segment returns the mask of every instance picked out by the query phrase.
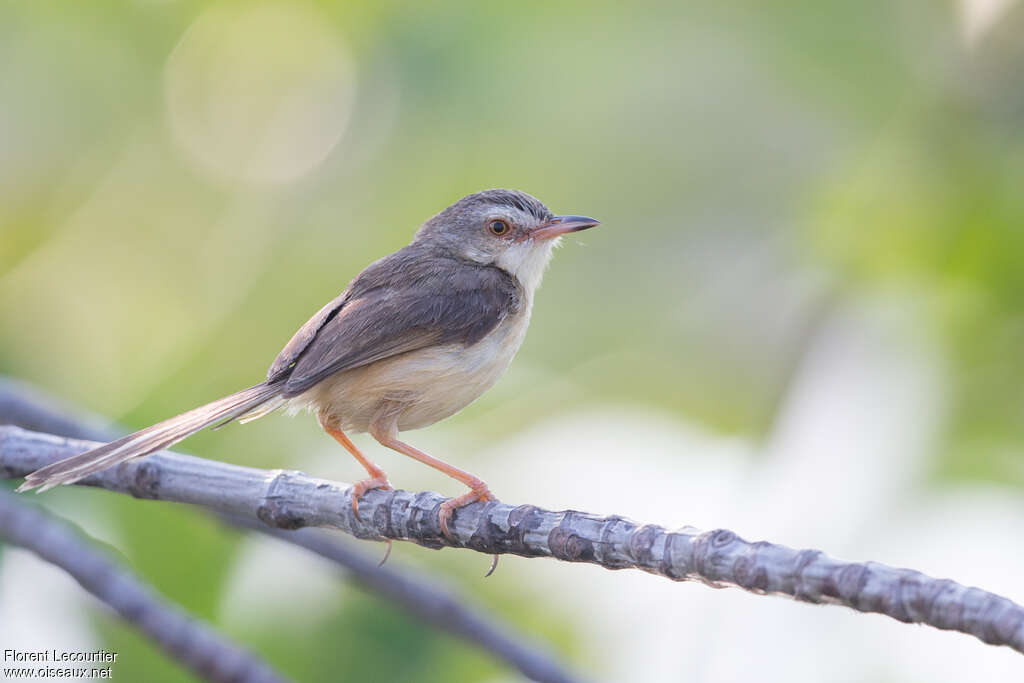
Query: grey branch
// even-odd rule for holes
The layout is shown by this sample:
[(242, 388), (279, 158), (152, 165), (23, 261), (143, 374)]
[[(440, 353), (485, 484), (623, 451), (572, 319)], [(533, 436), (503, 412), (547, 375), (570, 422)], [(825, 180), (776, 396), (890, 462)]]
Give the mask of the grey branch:
[[(352, 513), (349, 485), (313, 478), (296, 471), (265, 471), (164, 452), (88, 477), (79, 483), (144, 498), (194, 504), (284, 530), (313, 526), (339, 529), (360, 538), (407, 540), (430, 548), (465, 547), (487, 554), (512, 554), (594, 564), (610, 569), (636, 568), (678, 581), (699, 581), (713, 587), (736, 586), (757, 594), (781, 595), (812, 603), (844, 605), (859, 611), (883, 614), (903, 622), (923, 624), (973, 635), (988, 644), (1006, 645), (1024, 653), (1024, 608), (1003, 597), (908, 569), (895, 569), (875, 562), (856, 563), (840, 561), (815, 550), (797, 550), (763, 541), (751, 543), (724, 529), (703, 532), (690, 528), (671, 532), (659, 526), (639, 524), (618, 516), (602, 517), (575, 511), (550, 512), (531, 505), (513, 506), (491, 501), (460, 508), (453, 519), (454, 542), (440, 533), (438, 512), (444, 497), (432, 492), (370, 491), (360, 499), (361, 520)], [(15, 426), (0, 427), (0, 468), (7, 477), (21, 477), (34, 469), (93, 447), (92, 443), (28, 432)]]
[(84, 540), (65, 523), (19, 500), (15, 495), (0, 490), (0, 537), (11, 544), (22, 547), (64, 570), (87, 590), (154, 641), (169, 655), (204, 679), (221, 683), (255, 682), (276, 683), (286, 680), (254, 655), (225, 639), (214, 630), (163, 600), (131, 573), (120, 567)]
[(67, 405), (27, 383), (0, 376), (0, 424), (16, 425), (28, 430), (75, 438), (98, 441), (112, 440), (121, 436), (109, 421)]
[[(526, 641), (498, 621), (468, 604), (459, 596), (418, 576), (413, 576), (392, 566), (379, 567), (377, 561), (336, 538), (316, 529), (283, 530), (270, 527), (254, 519), (236, 516), (218, 515), (222, 520), (234, 526), (258, 531), (303, 548), (339, 565), (364, 588), (427, 623), (475, 645), (518, 670), (532, 680), (548, 683), (571, 683), (575, 678), (544, 650)], [(73, 409), (21, 382), (0, 377), (0, 424), (9, 423), (37, 431), (94, 440), (110, 440), (121, 435), (108, 422)]]
[(232, 523), (264, 532), (281, 540), (301, 546), (346, 568), (359, 584), (424, 621), (478, 646), (515, 667), (530, 680), (554, 683), (569, 683), (574, 680), (557, 662), (541, 650), (521, 642), (518, 637), (481, 612), (463, 603), (457, 596), (415, 577), (387, 566), (379, 566), (377, 561), (338, 542), (322, 531), (314, 529), (287, 530), (268, 528), (259, 521), (233, 517)]

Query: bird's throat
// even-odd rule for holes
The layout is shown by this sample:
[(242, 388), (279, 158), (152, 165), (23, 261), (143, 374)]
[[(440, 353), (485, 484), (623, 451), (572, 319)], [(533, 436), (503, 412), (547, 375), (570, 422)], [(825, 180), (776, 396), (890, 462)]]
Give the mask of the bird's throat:
[(539, 242), (527, 241), (515, 244), (502, 253), (494, 264), (512, 275), (523, 288), (528, 298), (532, 300), (533, 295), (540, 285), (546, 268), (551, 259), (553, 250), (560, 239)]

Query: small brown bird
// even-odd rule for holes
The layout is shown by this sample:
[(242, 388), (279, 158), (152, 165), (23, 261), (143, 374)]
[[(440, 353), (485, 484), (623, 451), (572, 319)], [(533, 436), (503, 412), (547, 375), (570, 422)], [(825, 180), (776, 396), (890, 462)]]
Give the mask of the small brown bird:
[(464, 197), (423, 224), (410, 244), (367, 267), (336, 297), (300, 328), (272, 363), (266, 381), (84, 453), (63, 460), (31, 473), (18, 491), (68, 484), (132, 458), (140, 458), (167, 447), (208, 426), (255, 419), (280, 408), (314, 410), (322, 427), (358, 460), (370, 476), (354, 485), (352, 507), (358, 517), (358, 499), (367, 489), (391, 489), (386, 474), (354, 445), (345, 432), (368, 432), (380, 443), (435, 468), (467, 485), (469, 492), (444, 502), (440, 512), (441, 530), (450, 538), (449, 523), (454, 509), (476, 501), (495, 499), (486, 484), (479, 478), (431, 456), (398, 439), (399, 433), (433, 424), (458, 412), (492, 386), (507, 368), (526, 334), (535, 293), (554, 247), (562, 235), (596, 226), (600, 221), (580, 216), (555, 216), (539, 200), (523, 192), (495, 188)]

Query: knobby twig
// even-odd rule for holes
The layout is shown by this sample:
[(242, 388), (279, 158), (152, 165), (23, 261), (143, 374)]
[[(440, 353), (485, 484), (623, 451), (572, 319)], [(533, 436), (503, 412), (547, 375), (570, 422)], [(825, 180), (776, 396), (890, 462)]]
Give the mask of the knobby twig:
[[(257, 531), (303, 548), (339, 565), (367, 590), (414, 616), (478, 647), (515, 668), (532, 680), (548, 683), (570, 683), (575, 680), (557, 661), (541, 648), (528, 642), (492, 617), (468, 604), (459, 596), (427, 580), (391, 566), (379, 567), (378, 561), (321, 531), (311, 529), (285, 530), (269, 527), (253, 519), (237, 516), (219, 515), (220, 519), (234, 526)], [(0, 378), (0, 422), (65, 436), (95, 440), (110, 440), (121, 435), (104, 421), (75, 411), (21, 382)]]
[(154, 641), (169, 655), (204, 679), (221, 683), (238, 683), (242, 682), (277, 683), (286, 680), (256, 656), (227, 640), (207, 625), (189, 616), (175, 606), (165, 601), (132, 574), (119, 566), (84, 540), (65, 523), (20, 500), (18, 496), (0, 490), (0, 539), (28, 550), (65, 571), (87, 590)]
[[(724, 529), (702, 532), (688, 527), (672, 533), (659, 526), (639, 524), (618, 516), (602, 517), (575, 511), (552, 512), (529, 505), (513, 506), (493, 501), (459, 508), (450, 527), (456, 540), (450, 541), (440, 533), (438, 513), (444, 498), (437, 493), (371, 490), (360, 499), (360, 520), (352, 512), (349, 486), (290, 471), (265, 471), (164, 452), (88, 477), (79, 483), (144, 498), (202, 505), (223, 513), (253, 519), (283, 530), (312, 526), (336, 528), (360, 538), (408, 540), (430, 548), (465, 547), (487, 554), (509, 553), (529, 557), (551, 557), (565, 561), (590, 563), (611, 569), (637, 568), (678, 581), (695, 580), (713, 587), (736, 586), (757, 594), (785, 595), (805, 602), (844, 605), (860, 611), (883, 614), (898, 620), (968, 633), (990, 644), (1007, 645), (1024, 654), (1024, 608), (1003, 597), (946, 579), (938, 580), (909, 569), (895, 569), (875, 562), (853, 563), (836, 560), (817, 550), (797, 550), (763, 541), (751, 543)], [(0, 467), (7, 477), (20, 477), (42, 466), (94, 447), (93, 443), (72, 440), (0, 426)]]

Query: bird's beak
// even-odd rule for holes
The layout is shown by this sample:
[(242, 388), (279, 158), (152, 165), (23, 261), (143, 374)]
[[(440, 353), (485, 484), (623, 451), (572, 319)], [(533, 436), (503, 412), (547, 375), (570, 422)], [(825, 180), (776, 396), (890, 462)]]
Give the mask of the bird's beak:
[(554, 238), (568, 233), (580, 231), (599, 225), (600, 221), (584, 216), (569, 215), (554, 217), (545, 223), (529, 231), (528, 238), (536, 240), (545, 240)]

